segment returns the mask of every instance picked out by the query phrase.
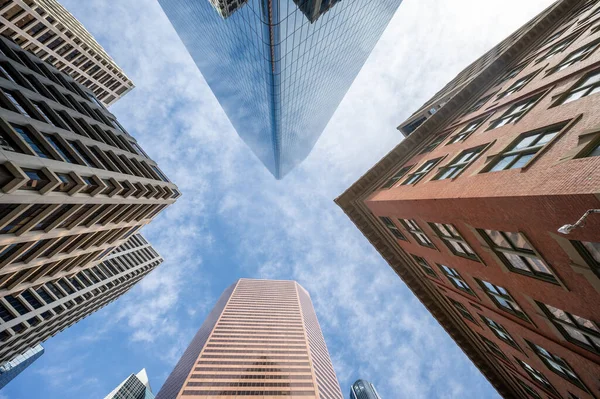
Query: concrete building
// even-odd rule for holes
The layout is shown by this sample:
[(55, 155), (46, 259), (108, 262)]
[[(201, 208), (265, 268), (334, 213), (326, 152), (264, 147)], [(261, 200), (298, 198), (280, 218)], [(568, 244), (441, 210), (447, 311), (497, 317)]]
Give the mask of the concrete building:
[(365, 380), (359, 379), (351, 386), (349, 399), (382, 399), (377, 392), (373, 384)]
[(240, 279), (225, 290), (157, 395), (157, 399), (190, 398), (228, 398), (240, 396), (259, 396), (266, 399), (284, 396), (320, 399), (339, 399), (343, 398), (311, 300), (307, 291), (294, 281)]
[(121, 296), (146, 275), (162, 263), (163, 259), (141, 235), (135, 234), (102, 261), (91, 261), (85, 268), (75, 270), (69, 273), (38, 280), (32, 285), (9, 294), (4, 289), (0, 296), (0, 362), (11, 360), (28, 349), (35, 346), (105, 306)]
[(143, 369), (136, 374), (132, 374), (120, 384), (110, 393), (103, 399), (154, 399), (155, 397), (152, 391), (147, 374), (145, 369)]
[(8, 0), (0, 2), (0, 34), (18, 44), (23, 48), (70, 76), (78, 82), (92, 91), (97, 99), (107, 106), (111, 105), (133, 88), (134, 84), (79, 21), (55, 0)]
[[(239, 135), (275, 178), (281, 179), (307, 157), (390, 21), (402, 0), (336, 0), (252, 1), (224, 0), (199, 1), (194, 0), (159, 0), (160, 4)], [(214, 11), (215, 2), (234, 11), (224, 21), (222, 13)]]
[(4, 387), (43, 355), (44, 349), (41, 345), (37, 345), (21, 354), (10, 361), (0, 364), (0, 390)]
[[(117, 279), (127, 279), (107, 292), (105, 278), (91, 271), (118, 247), (132, 245), (133, 235), (180, 195), (175, 186), (90, 91), (59, 71), (4, 38), (0, 38), (0, 301), (2, 305), (0, 319), (0, 362), (7, 361), (112, 300), (148, 271), (146, 266), (161, 259), (155, 252), (129, 263), (128, 269), (135, 266), (135, 276), (126, 276), (130, 271), (120, 270)], [(99, 286), (82, 296), (77, 295), (79, 287), (70, 281), (82, 273)], [(58, 290), (41, 302), (40, 287), (49, 284)], [(47, 303), (67, 296), (65, 306)], [(140, 245), (149, 246), (140, 236)], [(84, 278), (82, 287), (89, 287)]]
[(600, 234), (600, 215), (593, 214), (566, 235), (558, 231), (561, 226), (574, 223), (589, 209), (600, 209), (600, 44), (600, 1), (559, 0), (534, 21), (492, 61), (482, 66), (469, 80), (445, 100), (446, 104), (424, 122), (335, 201), (340, 206), (504, 398), (600, 398)]

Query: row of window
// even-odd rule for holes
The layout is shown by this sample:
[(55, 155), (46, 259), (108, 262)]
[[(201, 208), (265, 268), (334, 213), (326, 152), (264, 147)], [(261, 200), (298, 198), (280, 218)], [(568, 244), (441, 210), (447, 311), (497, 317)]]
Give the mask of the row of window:
[(203, 386), (226, 387), (313, 387), (313, 382), (280, 382), (276, 383), (266, 382), (189, 382), (185, 385), (190, 386)]
[(237, 391), (233, 390), (217, 391), (214, 390), (210, 391), (193, 390), (185, 389), (181, 392), (183, 396), (252, 396), (314, 396), (316, 392), (312, 391), (278, 391), (274, 390), (264, 391)]

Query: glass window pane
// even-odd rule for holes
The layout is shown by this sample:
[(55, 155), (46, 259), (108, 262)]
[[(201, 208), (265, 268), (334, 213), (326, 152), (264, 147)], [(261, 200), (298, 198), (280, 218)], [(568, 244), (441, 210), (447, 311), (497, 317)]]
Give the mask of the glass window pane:
[(520, 256), (512, 254), (505, 253), (504, 255), (505, 257), (510, 263), (513, 267), (519, 269), (527, 271), (529, 271), (529, 269), (528, 264), (523, 261)]
[(581, 243), (585, 248), (589, 254), (596, 262), (600, 263), (600, 243), (592, 242), (581, 242)]

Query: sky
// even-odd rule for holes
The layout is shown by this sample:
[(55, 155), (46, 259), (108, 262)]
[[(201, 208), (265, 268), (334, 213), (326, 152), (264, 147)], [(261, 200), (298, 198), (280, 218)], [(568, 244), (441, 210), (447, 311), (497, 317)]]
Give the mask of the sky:
[(166, 261), (120, 299), (45, 342), (46, 353), (0, 393), (0, 399), (102, 398), (129, 375), (146, 367), (154, 393), (158, 391), (222, 291), (240, 277), (294, 279), (305, 287), (311, 295), (343, 393), (347, 397), (350, 384), (359, 377), (373, 382), (383, 399), (412, 398), (495, 398), (499, 395), (332, 200), (403, 139), (395, 127), (470, 63), (546, 7), (552, 0), (408, 0), (404, 1), (308, 158), (281, 181), (276, 180), (238, 137), (156, 0), (60, 0), (86, 27), (136, 84), (135, 89), (109, 108), (184, 194), (142, 231)]

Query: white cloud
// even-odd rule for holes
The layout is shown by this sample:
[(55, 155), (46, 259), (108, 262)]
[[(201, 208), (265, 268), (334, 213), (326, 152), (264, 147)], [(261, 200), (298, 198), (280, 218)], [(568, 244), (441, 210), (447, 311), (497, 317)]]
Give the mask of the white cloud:
[[(144, 230), (166, 261), (121, 300), (99, 312), (104, 328), (81, 339), (98, 340), (116, 330), (131, 329), (130, 340), (156, 350), (156, 356), (173, 365), (195, 332), (187, 321), (206, 313), (221, 292), (214, 292), (209, 278), (220, 273), (233, 280), (240, 277), (295, 278), (311, 293), (344, 393), (352, 379), (360, 377), (373, 380), (383, 397), (435, 397), (462, 398), (493, 395), (491, 388), (425, 309), (332, 201), (401, 139), (395, 127), (468, 64), (551, 2), (547, 1), (405, 0), (398, 12), (308, 159), (281, 182), (275, 181), (238, 138), (155, 0), (117, 2), (64, 0), (64, 4), (78, 16), (138, 86), (111, 109), (180, 188), (185, 195)], [(218, 257), (236, 260), (239, 266), (223, 272)]]

